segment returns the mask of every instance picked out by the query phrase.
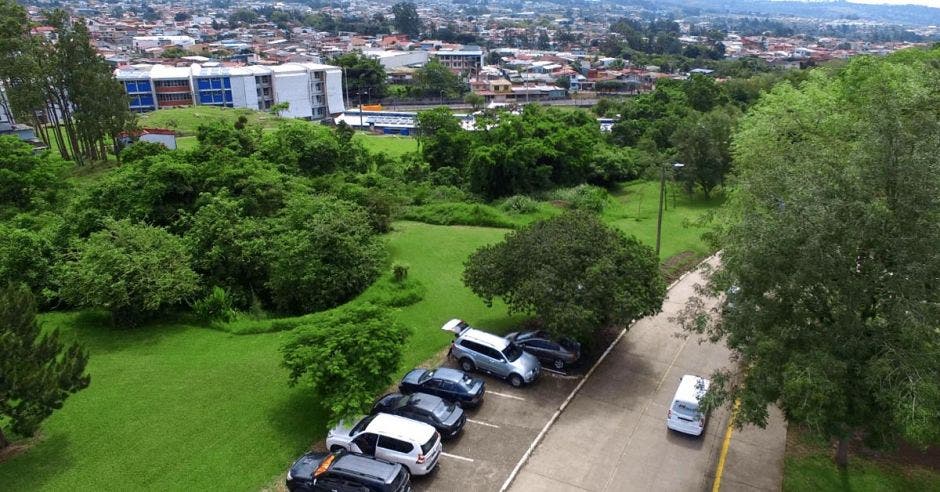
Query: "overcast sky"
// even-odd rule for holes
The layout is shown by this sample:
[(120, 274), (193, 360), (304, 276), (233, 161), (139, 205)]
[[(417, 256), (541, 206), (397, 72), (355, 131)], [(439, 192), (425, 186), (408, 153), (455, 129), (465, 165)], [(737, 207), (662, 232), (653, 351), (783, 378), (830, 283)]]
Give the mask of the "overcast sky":
[(940, 0), (848, 0), (851, 2), (856, 3), (879, 4), (892, 4), (894, 5), (911, 4), (927, 6), (936, 8), (940, 8)]

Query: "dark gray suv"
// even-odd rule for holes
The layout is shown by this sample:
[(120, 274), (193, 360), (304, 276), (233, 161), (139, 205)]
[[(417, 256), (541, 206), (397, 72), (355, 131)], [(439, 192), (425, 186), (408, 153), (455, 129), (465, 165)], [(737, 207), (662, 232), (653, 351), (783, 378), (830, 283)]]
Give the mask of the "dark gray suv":
[(291, 467), (287, 474), (286, 487), (292, 492), (411, 492), (410, 476), (406, 468), (399, 464), (395, 464), (343, 450), (335, 453), (307, 453), (297, 460)]

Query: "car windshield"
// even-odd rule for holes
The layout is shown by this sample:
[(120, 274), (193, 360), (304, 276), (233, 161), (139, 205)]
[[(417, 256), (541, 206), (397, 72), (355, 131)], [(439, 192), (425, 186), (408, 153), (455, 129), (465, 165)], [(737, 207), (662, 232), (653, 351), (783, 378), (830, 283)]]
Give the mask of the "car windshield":
[(676, 401), (673, 406), (673, 411), (683, 416), (691, 418), (698, 418), (699, 414), (698, 406), (694, 404), (688, 402)]
[(422, 375), (418, 377), (418, 383), (423, 383), (429, 380), (433, 376), (434, 372), (435, 371), (425, 371)]
[(442, 400), (434, 407), (433, 412), (434, 415), (440, 418), (445, 417), (448, 412), (449, 406)]
[(512, 362), (518, 359), (522, 355), (523, 351), (514, 343), (510, 343), (502, 352), (508, 361)]
[(373, 419), (373, 415), (368, 417), (364, 418), (352, 428), (349, 434), (351, 436), (357, 434), (365, 429)]
[(397, 491), (402, 490), (406, 490), (405, 484), (408, 479), (406, 472), (403, 467), (391, 484), (391, 490)]
[(438, 436), (439, 435), (435, 432), (427, 442), (421, 446), (422, 454), (428, 454), (432, 450), (436, 443)]

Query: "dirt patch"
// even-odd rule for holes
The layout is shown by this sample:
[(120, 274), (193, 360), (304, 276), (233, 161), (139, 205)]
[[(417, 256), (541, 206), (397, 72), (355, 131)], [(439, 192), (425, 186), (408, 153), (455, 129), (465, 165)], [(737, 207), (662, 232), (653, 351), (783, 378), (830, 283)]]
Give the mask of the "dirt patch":
[(15, 442), (0, 450), (0, 463), (3, 463), (27, 451), (40, 441), (42, 436), (38, 435), (34, 436), (34, 437)]
[(682, 274), (695, 268), (705, 257), (705, 256), (692, 251), (683, 251), (666, 259), (660, 266), (661, 273), (664, 279), (667, 284), (671, 283), (679, 278)]

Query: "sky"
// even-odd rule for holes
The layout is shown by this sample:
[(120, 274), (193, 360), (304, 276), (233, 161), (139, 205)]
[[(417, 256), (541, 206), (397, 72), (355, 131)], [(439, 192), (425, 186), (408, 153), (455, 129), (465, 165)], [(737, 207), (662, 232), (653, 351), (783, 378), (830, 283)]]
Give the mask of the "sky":
[(940, 0), (847, 0), (853, 3), (878, 4), (886, 4), (897, 5), (910, 4), (926, 6), (936, 8), (940, 8)]

